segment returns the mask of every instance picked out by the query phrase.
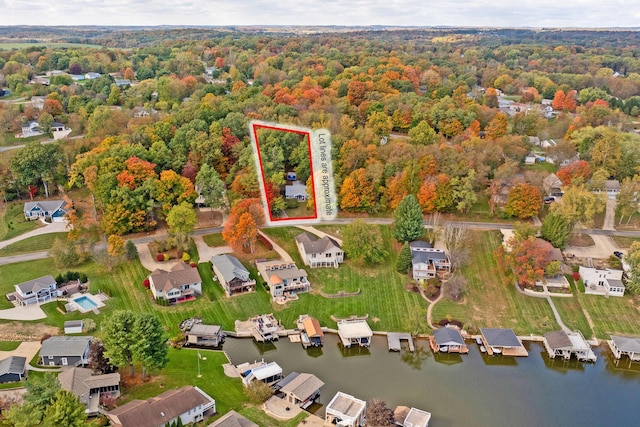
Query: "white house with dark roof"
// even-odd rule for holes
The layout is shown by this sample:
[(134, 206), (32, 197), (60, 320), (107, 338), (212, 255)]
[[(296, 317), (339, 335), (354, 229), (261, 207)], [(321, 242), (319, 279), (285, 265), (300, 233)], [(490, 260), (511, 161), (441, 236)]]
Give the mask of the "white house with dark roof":
[(325, 422), (327, 423), (345, 427), (355, 427), (363, 425), (365, 421), (366, 402), (348, 394), (339, 391), (332, 399), (327, 406), (325, 412)]
[(55, 280), (51, 275), (48, 275), (15, 285), (15, 292), (7, 294), (7, 298), (11, 301), (19, 305), (27, 305), (35, 303), (42, 303), (50, 301), (60, 295), (57, 289), (57, 284)]
[(149, 275), (149, 280), (150, 288), (155, 298), (159, 298), (167, 300), (170, 304), (182, 301), (189, 298), (198, 296), (202, 294), (202, 280), (197, 268), (194, 268), (183, 262), (179, 262), (169, 271), (161, 269), (157, 269)]
[(285, 199), (295, 199), (299, 201), (305, 201), (309, 198), (306, 189), (306, 185), (302, 182), (297, 180), (289, 185), (285, 185)]
[(26, 357), (18, 356), (11, 356), (0, 361), (0, 383), (16, 382), (20, 381), (25, 377), (26, 369), (25, 370), (26, 362)]
[(423, 281), (435, 277), (440, 273), (447, 273), (451, 271), (451, 263), (447, 255), (444, 250), (433, 248), (431, 244), (424, 241), (419, 240), (409, 243), (412, 257), (412, 276), (414, 280)]
[(250, 278), (250, 273), (238, 259), (231, 255), (223, 254), (221, 255), (214, 255), (210, 260), (214, 274), (221, 286), (226, 292), (228, 296), (255, 291), (256, 281)]
[(623, 270), (607, 269), (600, 269), (589, 267), (579, 266), (579, 272), (580, 276), (583, 281), (585, 290), (585, 294), (602, 295), (606, 297), (612, 296), (623, 297), (626, 288), (622, 280), (623, 274)]
[(68, 202), (64, 200), (49, 200), (45, 201), (34, 201), (25, 203), (23, 210), (25, 218), (26, 220), (42, 219), (50, 217), (53, 222), (62, 222), (67, 212), (66, 209)]
[(74, 394), (86, 407), (85, 413), (93, 415), (99, 413), (99, 406), (100, 398), (106, 397), (113, 398), (117, 398), (120, 394), (120, 374), (116, 373), (93, 375), (91, 369), (78, 367), (64, 370), (58, 375), (58, 381), (62, 389), (66, 390)]
[(163, 427), (177, 424), (179, 418), (182, 425), (200, 422), (207, 416), (216, 412), (216, 401), (198, 387), (190, 386), (180, 388), (167, 391), (158, 396), (143, 400), (136, 399), (105, 413), (112, 427)]
[(94, 338), (91, 336), (52, 336), (42, 342), (39, 354), (39, 364), (49, 366), (83, 366), (88, 364), (88, 359), (90, 342)]
[(305, 265), (311, 268), (322, 267), (332, 267), (337, 268), (344, 260), (344, 252), (337, 241), (327, 236), (320, 238), (308, 232), (303, 232), (295, 237), (297, 246), (302, 259)]

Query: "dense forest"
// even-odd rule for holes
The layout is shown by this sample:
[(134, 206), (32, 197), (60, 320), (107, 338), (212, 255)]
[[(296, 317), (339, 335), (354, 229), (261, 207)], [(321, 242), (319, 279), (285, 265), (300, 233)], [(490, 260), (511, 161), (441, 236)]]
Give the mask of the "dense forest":
[[(335, 176), (341, 211), (357, 214), (385, 213), (396, 208), (405, 195), (415, 194), (424, 213), (442, 212), (465, 213), (480, 203), (495, 216), (525, 218), (536, 215), (549, 191), (544, 180), (554, 170), (565, 186), (565, 203), (554, 210), (572, 223), (588, 223), (605, 202), (593, 194), (604, 191), (609, 181), (616, 180), (621, 184), (618, 214), (627, 218), (637, 205), (640, 137), (633, 131), (640, 112), (640, 33), (631, 31), (468, 29), (392, 29), (301, 35), (283, 27), (278, 35), (262, 29), (174, 29), (17, 27), (13, 32), (0, 28), (0, 38), (102, 44), (105, 48), (40, 46), (0, 51), (0, 85), (8, 89), (0, 104), (0, 145), (14, 144), (25, 123), (36, 120), (45, 135), (55, 121), (66, 125), (79, 138), (46, 145), (31, 142), (2, 163), (0, 190), (5, 200), (38, 195), (41, 190), (86, 188), (94, 198), (101, 230), (111, 236), (153, 228), (178, 204), (192, 205), (199, 193), (212, 204), (232, 208), (240, 201), (260, 197), (247, 124), (253, 119), (331, 130)], [(297, 156), (297, 139), (279, 145), (266, 136), (266, 145), (275, 147), (273, 161), (307, 179)], [(271, 176), (272, 200), (278, 199), (283, 176)]]

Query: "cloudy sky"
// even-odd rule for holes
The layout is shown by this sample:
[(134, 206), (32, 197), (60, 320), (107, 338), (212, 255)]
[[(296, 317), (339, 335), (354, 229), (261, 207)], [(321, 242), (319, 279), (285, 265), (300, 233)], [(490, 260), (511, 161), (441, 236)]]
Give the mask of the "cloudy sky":
[(475, 26), (539, 27), (640, 27), (640, 0), (388, 0), (145, 0), (0, 0), (0, 25), (230, 25), (336, 25)]

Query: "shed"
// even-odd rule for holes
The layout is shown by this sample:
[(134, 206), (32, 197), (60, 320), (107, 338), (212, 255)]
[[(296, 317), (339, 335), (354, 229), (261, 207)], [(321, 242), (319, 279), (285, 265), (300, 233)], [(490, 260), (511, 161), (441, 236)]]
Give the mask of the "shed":
[(83, 331), (83, 320), (73, 320), (71, 321), (65, 321), (64, 324), (64, 332), (65, 334), (69, 334), (82, 333)]

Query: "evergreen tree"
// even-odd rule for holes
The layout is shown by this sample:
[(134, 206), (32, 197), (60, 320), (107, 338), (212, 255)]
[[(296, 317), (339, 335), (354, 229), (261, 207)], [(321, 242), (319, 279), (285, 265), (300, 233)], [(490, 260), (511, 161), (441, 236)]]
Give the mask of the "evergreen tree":
[(423, 236), (425, 232), (424, 227), (424, 220), (422, 214), (422, 210), (415, 195), (407, 195), (400, 203), (394, 212), (393, 235), (397, 241), (402, 243), (415, 240)]
[(138, 253), (134, 243), (130, 240), (127, 240), (124, 250), (125, 250), (125, 255), (126, 259), (130, 261), (135, 259), (137, 257)]
[(42, 426), (47, 427), (58, 427), (62, 426), (69, 427), (83, 427), (87, 425), (87, 416), (85, 412), (85, 405), (72, 393), (66, 390), (60, 390), (56, 393), (55, 400), (47, 408), (44, 414)]
[(541, 227), (541, 234), (542, 238), (550, 242), (554, 247), (562, 249), (565, 247), (572, 229), (571, 225), (567, 219), (559, 214), (549, 213), (544, 220)]
[(412, 256), (410, 248), (408, 242), (405, 242), (402, 247), (397, 260), (396, 264), (396, 268), (399, 273), (406, 274), (412, 265)]

